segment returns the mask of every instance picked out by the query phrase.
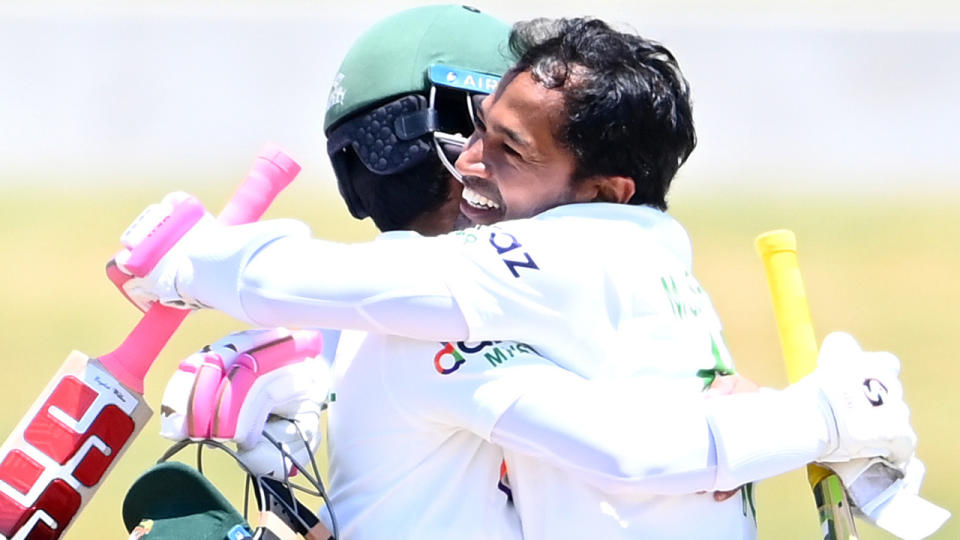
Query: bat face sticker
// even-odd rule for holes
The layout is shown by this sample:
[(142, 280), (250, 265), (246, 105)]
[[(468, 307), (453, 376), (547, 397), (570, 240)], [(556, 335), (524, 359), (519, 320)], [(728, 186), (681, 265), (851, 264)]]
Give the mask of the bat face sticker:
[[(142, 319), (116, 350), (97, 359), (76, 351), (70, 354), (60, 369), (0, 448), (0, 540), (30, 538), (54, 540), (62, 537), (76, 516), (90, 500), (120, 456), (153, 414), (143, 397), (143, 381), (151, 365), (189, 311), (155, 305), (146, 310)], [(258, 220), (277, 194), (299, 173), (300, 166), (276, 146), (268, 145), (256, 159), (253, 167), (219, 218), (225, 224), (249, 223)], [(171, 245), (168, 235), (181, 235), (192, 216), (204, 213), (197, 200), (195, 205), (171, 207), (171, 214), (189, 219), (171, 219), (171, 215), (160, 215), (134, 245), (125, 245), (139, 272), (148, 272)], [(109, 269), (118, 267), (108, 265), (108, 277), (120, 286)]]

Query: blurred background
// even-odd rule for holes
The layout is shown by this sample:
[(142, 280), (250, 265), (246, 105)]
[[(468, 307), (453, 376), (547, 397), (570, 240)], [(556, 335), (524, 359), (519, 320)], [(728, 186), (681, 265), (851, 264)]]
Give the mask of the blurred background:
[[(819, 336), (838, 329), (851, 331), (867, 349), (893, 350), (903, 360), (903, 376), (928, 474), (922, 494), (955, 512), (960, 510), (956, 389), (960, 376), (955, 341), (960, 334), (960, 141), (955, 130), (960, 121), (960, 4), (946, 1), (712, 0), (510, 2), (498, 0), (471, 4), (510, 22), (537, 16), (594, 15), (663, 42), (676, 54), (693, 88), (699, 145), (675, 181), (670, 204), (693, 238), (696, 270), (725, 322), (727, 338), (741, 370), (764, 385), (786, 384), (764, 277), (751, 243), (757, 234), (773, 228), (792, 228), (799, 237), (801, 263)], [(306, 219), (318, 235), (350, 242), (374, 237), (372, 224), (351, 220), (339, 198), (325, 154), (322, 122), (328, 91), (340, 61), (354, 38), (379, 18), (425, 1), (161, 1), (68, 2), (0, 0), (0, 229), (0, 353), (7, 371), (0, 403), (0, 434), (9, 432), (72, 348), (97, 356), (116, 347), (138, 317), (103, 276), (103, 265), (116, 249), (119, 234), (144, 206), (173, 190), (191, 190), (214, 209), (225, 201), (265, 142), (277, 142), (300, 160), (305, 170), (268, 214)], [(118, 509), (127, 488), (165, 449), (155, 417), (71, 530), (69, 538), (125, 537)], [(760, 538), (814, 538), (818, 533), (816, 511), (800, 471), (764, 482), (759, 489)], [(241, 325), (216, 313), (193, 314), (156, 364), (147, 381), (147, 399), (156, 410), (167, 378), (183, 357)], [(240, 505), (243, 481), (226, 459), (212, 469), (215, 481)], [(960, 526), (954, 518), (935, 538), (960, 538)], [(889, 538), (887, 534), (862, 524), (862, 538)]]

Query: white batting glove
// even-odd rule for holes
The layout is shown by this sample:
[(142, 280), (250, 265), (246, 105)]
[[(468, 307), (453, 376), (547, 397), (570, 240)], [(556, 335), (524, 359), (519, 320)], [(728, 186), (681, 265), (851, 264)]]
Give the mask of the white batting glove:
[[(272, 441), (265, 436), (259, 437), (253, 445), (237, 444), (237, 451), (240, 461), (255, 474), (269, 476), (281, 480), (294, 468), (295, 463), (285, 456), (290, 455), (300, 467), (309, 467), (313, 456), (319, 447), (322, 439), (321, 421), (322, 403), (308, 399), (297, 403), (297, 411), (286, 416), (269, 416), (262, 433), (268, 434)], [(274, 442), (281, 445), (285, 453), (280, 452)]]
[[(259, 474), (278, 474), (283, 458), (273, 445), (265, 444), (262, 434), (265, 429), (281, 442), (287, 443), (288, 449), (301, 464), (309, 463), (309, 456), (319, 443), (319, 412), (328, 393), (330, 381), (329, 366), (320, 355), (322, 344), (320, 332), (307, 330), (293, 331), (278, 328), (266, 330), (250, 330), (232, 334), (185, 359), (169, 382), (164, 394), (161, 412), (161, 435), (172, 440), (211, 439), (236, 443), (238, 450), (249, 455), (248, 468)], [(296, 420), (309, 446), (294, 444), (293, 434), (300, 441), (299, 433), (290, 432), (290, 420)]]
[(796, 384), (794, 391), (816, 391), (825, 410), (830, 439), (818, 462), (844, 462), (859, 458), (881, 457), (895, 467), (903, 467), (915, 451), (917, 439), (910, 423), (910, 412), (903, 396), (903, 388), (899, 379), (900, 361), (889, 352), (864, 352), (850, 334), (836, 332), (825, 337), (818, 359), (818, 367), (813, 373)]
[[(212, 298), (205, 302), (186, 292), (184, 284), (190, 281), (195, 271), (222, 268), (242, 269), (251, 256), (271, 241), (288, 236), (309, 236), (311, 230), (304, 224), (294, 220), (280, 219), (233, 226), (222, 225), (192, 197), (180, 191), (166, 196), (160, 203), (148, 206), (123, 234), (120, 240), (124, 247), (108, 264), (108, 274), (112, 280), (137, 307), (144, 311), (155, 302), (183, 309), (197, 309), (212, 306), (228, 312), (240, 302), (234, 298)], [(235, 279), (235, 276), (223, 276), (225, 280)]]
[(895, 466), (881, 458), (865, 458), (828, 465), (839, 476), (854, 508), (859, 517), (901, 538), (918, 539), (925, 538), (940, 528), (950, 516), (950, 512), (920, 497), (919, 492), (925, 472), (924, 464), (914, 455), (902, 466)]

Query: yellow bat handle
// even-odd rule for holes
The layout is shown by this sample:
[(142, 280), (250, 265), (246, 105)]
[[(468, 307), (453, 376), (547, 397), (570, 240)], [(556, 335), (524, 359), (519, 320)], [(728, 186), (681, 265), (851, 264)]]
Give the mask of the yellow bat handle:
[[(795, 234), (788, 230), (776, 230), (760, 235), (755, 242), (756, 250), (762, 259), (771, 293), (778, 330), (789, 381), (793, 384), (816, 369), (818, 355), (817, 344), (798, 260)], [(837, 477), (827, 469), (812, 464), (808, 466), (808, 479), (813, 490), (819, 512), (824, 538), (830, 540), (845, 540), (856, 539), (857, 535), (853, 518), (846, 495)]]

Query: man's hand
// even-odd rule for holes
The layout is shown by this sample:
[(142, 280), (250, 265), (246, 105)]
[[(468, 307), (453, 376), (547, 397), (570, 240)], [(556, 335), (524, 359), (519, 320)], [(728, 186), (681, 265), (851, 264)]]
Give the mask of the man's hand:
[[(717, 376), (711, 385), (705, 392), (706, 397), (711, 397), (757, 391), (760, 387), (751, 380), (740, 375)], [(736, 489), (724, 491), (717, 491), (713, 493), (713, 497), (716, 502), (722, 502), (737, 494), (742, 488), (742, 486)]]
[(235, 268), (242, 268), (252, 255), (262, 247), (276, 239), (288, 236), (309, 236), (310, 232), (306, 225), (294, 220), (279, 219), (233, 226), (223, 225), (201, 207), (196, 198), (177, 191), (168, 195), (159, 203), (148, 206), (134, 221), (121, 236), (122, 248), (107, 265), (110, 278), (137, 307), (145, 311), (155, 302), (183, 309), (197, 309), (207, 306), (186, 288), (195, 272), (212, 263), (236, 262)]
[(826, 408), (830, 440), (819, 461), (828, 462), (843, 462), (858, 458), (880, 457), (896, 467), (903, 467), (914, 453), (917, 439), (910, 423), (910, 411), (904, 400), (903, 388), (899, 379), (900, 363), (896, 356), (887, 352), (865, 352), (851, 335), (837, 332), (825, 337), (818, 359), (818, 367), (813, 373), (793, 386), (799, 391), (816, 391), (822, 405)]
[(757, 391), (760, 387), (753, 381), (741, 375), (720, 376), (716, 377), (711, 385), (705, 392), (706, 397), (712, 397), (722, 395), (729, 395)]
[(307, 464), (320, 441), (320, 413), (329, 389), (329, 367), (319, 356), (323, 344), (319, 332), (304, 330), (292, 332), (279, 328), (264, 330), (250, 330), (229, 335), (185, 359), (167, 385), (161, 409), (161, 435), (172, 440), (197, 439), (214, 439), (234, 442), (245, 465), (257, 474), (267, 474), (282, 479), (291, 466), (274, 445), (263, 436), (264, 430), (301, 464)]

